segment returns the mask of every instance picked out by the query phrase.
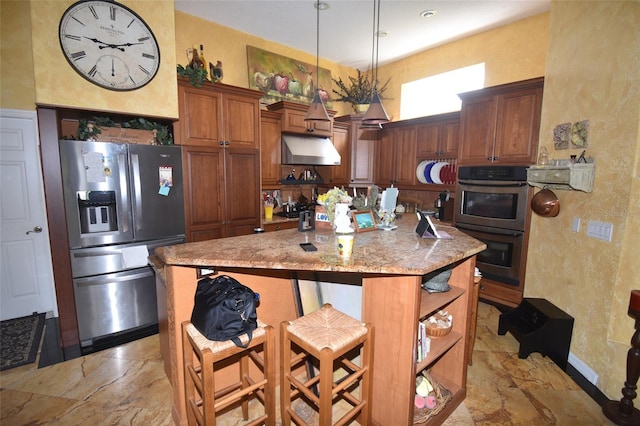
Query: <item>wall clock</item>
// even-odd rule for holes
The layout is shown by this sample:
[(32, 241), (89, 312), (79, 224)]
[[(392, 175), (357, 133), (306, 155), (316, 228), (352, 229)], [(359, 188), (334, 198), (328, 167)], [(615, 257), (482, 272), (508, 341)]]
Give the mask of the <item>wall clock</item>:
[(110, 90), (123, 91), (135, 90), (147, 84), (155, 77), (160, 65), (160, 51), (154, 34), (142, 18), (132, 10), (121, 4), (107, 0), (87, 0), (74, 3), (64, 13), (59, 24), (59, 41), (66, 60), (82, 77), (99, 86)]

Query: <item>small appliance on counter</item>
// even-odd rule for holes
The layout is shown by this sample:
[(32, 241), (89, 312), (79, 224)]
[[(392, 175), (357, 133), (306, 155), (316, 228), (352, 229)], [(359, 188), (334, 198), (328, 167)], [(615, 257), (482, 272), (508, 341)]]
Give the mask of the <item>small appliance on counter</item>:
[(451, 193), (447, 190), (443, 190), (439, 195), (434, 204), (434, 207), (437, 213), (437, 217), (440, 221), (445, 222), (453, 222), (454, 205), (454, 201), (451, 197)]

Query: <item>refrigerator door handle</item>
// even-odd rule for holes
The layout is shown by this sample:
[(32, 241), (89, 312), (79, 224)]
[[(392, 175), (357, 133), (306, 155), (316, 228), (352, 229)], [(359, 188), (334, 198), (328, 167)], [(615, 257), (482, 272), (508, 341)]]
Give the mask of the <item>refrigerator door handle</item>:
[(131, 154), (131, 162), (132, 176), (131, 176), (133, 187), (133, 201), (134, 225), (136, 230), (141, 230), (142, 220), (142, 201), (140, 167), (139, 158), (139, 154)]
[(128, 192), (127, 176), (126, 157), (124, 154), (120, 154), (117, 156), (119, 175), (121, 200), (120, 201), (122, 208), (119, 214), (119, 221), (122, 227), (120, 232), (129, 232), (129, 220), (127, 216), (127, 212), (129, 211)]

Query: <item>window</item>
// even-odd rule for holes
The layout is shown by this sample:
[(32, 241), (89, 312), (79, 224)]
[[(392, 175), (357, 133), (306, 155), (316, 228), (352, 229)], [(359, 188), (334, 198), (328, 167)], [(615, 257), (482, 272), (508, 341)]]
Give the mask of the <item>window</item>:
[(456, 94), (484, 88), (485, 63), (478, 64), (454, 70), (403, 84), (401, 88), (401, 107), (400, 116), (401, 120), (461, 110), (461, 101)]

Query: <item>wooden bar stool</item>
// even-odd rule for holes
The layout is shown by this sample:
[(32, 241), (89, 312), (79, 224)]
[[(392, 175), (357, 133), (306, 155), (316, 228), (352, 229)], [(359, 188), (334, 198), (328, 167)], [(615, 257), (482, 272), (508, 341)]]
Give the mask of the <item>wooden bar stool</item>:
[[(265, 424), (269, 426), (275, 426), (275, 379), (275, 335), (273, 327), (258, 321), (258, 328), (253, 331), (253, 337), (247, 348), (238, 347), (231, 341), (211, 341), (201, 334), (191, 322), (186, 321), (182, 323), (185, 387), (185, 399), (188, 424), (215, 426), (217, 413), (226, 408), (241, 401), (243, 418), (248, 421), (250, 399), (258, 398), (264, 406), (264, 414), (246, 425), (254, 425)], [(222, 389), (216, 389), (214, 381), (214, 373), (217, 363), (224, 360), (226, 366), (234, 356), (239, 364), (239, 381)], [(255, 365), (262, 373), (263, 377), (256, 381), (250, 374), (250, 364)], [(248, 340), (246, 335), (241, 338), (242, 344), (246, 344)], [(260, 356), (256, 350), (262, 347), (264, 356)]]
[[(298, 426), (307, 424), (292, 408), (292, 402), (300, 398), (319, 413), (319, 426), (331, 425), (333, 403), (339, 400), (346, 401), (352, 408), (335, 424), (346, 424), (359, 416), (358, 421), (363, 425), (370, 425), (373, 354), (374, 337), (372, 325), (363, 323), (335, 309), (329, 304), (325, 304), (321, 309), (292, 321), (281, 322), (281, 362), (280, 389), (282, 425), (290, 425), (292, 418)], [(319, 367), (319, 376), (303, 378), (293, 376), (292, 371), (303, 365), (306, 360)], [(356, 348), (360, 348), (361, 367), (350, 360), (357, 355)], [(359, 388), (359, 398), (352, 392)], [(319, 384), (319, 391), (316, 396), (314, 389)]]

